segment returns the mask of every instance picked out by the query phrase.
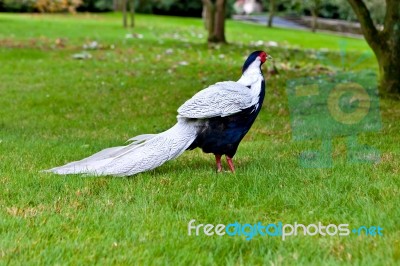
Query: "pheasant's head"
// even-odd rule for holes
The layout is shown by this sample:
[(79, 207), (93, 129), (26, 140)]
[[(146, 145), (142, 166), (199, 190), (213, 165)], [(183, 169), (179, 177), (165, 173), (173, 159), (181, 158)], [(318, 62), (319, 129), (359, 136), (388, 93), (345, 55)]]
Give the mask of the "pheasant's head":
[(242, 73), (243, 73), (250, 68), (255, 68), (259, 69), (263, 63), (264, 63), (268, 60), (270, 60), (273, 58), (265, 52), (263, 51), (255, 51), (251, 53), (245, 62), (242, 68)]

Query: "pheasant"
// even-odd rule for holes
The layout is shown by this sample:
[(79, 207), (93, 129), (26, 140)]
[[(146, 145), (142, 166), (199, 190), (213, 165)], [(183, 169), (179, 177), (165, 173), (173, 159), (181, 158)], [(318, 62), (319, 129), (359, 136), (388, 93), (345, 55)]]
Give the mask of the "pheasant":
[(45, 171), (63, 175), (70, 174), (80, 174), (128, 176), (153, 169), (179, 156), (185, 151), (200, 148), (206, 153), (214, 153), (216, 161), (216, 168), (218, 172), (222, 171), (221, 157), (225, 154), (230, 172), (235, 172), (234, 164), (232, 159), (236, 153), (239, 144), (251, 127), (261, 109), (265, 94), (265, 81), (260, 66), (272, 57), (263, 51), (255, 51), (249, 55), (242, 68), (242, 75), (238, 81), (231, 81), (219, 82), (200, 91), (178, 108), (177, 124), (162, 133), (140, 135), (130, 139), (131, 143), (126, 146), (108, 148), (82, 160), (69, 163), (65, 165), (53, 168)]

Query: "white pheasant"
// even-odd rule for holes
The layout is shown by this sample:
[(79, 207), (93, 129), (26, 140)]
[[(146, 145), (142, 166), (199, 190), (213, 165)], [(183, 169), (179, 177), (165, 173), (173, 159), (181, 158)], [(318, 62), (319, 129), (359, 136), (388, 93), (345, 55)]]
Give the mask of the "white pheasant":
[(216, 156), (217, 172), (222, 171), (221, 156), (225, 154), (231, 172), (235, 171), (232, 158), (235, 154), (241, 140), (251, 127), (261, 108), (265, 94), (265, 83), (261, 68), (262, 64), (271, 57), (262, 51), (255, 51), (248, 57), (243, 66), (241, 78), (237, 82), (231, 81), (219, 82), (199, 92), (181, 106), (178, 110), (177, 123), (171, 128), (159, 134), (150, 134), (140, 135), (130, 139), (132, 143), (126, 146), (108, 148), (82, 160), (69, 163), (62, 166), (53, 168), (45, 171), (63, 175), (70, 174), (82, 174), (128, 176), (153, 169), (172, 159), (176, 158), (186, 150), (198, 147), (207, 153), (212, 153)]

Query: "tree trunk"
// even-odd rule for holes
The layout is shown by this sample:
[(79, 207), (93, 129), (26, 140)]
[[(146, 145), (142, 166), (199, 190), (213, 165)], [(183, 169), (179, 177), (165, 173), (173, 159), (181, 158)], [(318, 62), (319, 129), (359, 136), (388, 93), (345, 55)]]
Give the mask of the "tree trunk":
[(386, 13), (383, 30), (378, 30), (375, 26), (371, 18), (370, 13), (365, 4), (362, 0), (348, 0), (357, 16), (361, 26), (364, 35), (367, 42), (374, 52), (379, 64), (380, 78), (380, 90), (391, 93), (400, 93), (400, 1), (396, 0), (386, 0)]
[(210, 43), (210, 39), (212, 39), (215, 25), (215, 6), (212, 2), (211, 0), (203, 0), (203, 8), (205, 9), (204, 14), (205, 12), (205, 25), (208, 32), (208, 40)]
[(267, 26), (270, 27), (272, 27), (273, 23), (273, 19), (275, 14), (275, 0), (269, 0), (269, 15), (268, 22)]
[(135, 25), (134, 16), (135, 18), (135, 0), (130, 0), (130, 15), (131, 19), (130, 23), (130, 27), (133, 28)]
[(203, 20), (204, 27), (207, 31), (209, 28), (208, 24), (209, 22), (209, 14), (210, 16), (209, 12), (211, 11), (208, 10), (209, 8), (207, 4), (205, 3), (208, 2), (203, 0), (202, 2), (203, 2), (202, 18)]
[(113, 0), (113, 10), (115, 11), (119, 10), (119, 1), (117, 0)]
[(226, 43), (225, 32), (225, 12), (226, 0), (217, 0), (216, 5), (216, 10), (215, 25), (214, 32), (215, 40), (220, 43)]
[(129, 0), (122, 0), (122, 4), (123, 20), (123, 27), (125, 27), (126, 29), (127, 25), (127, 1)]
[(225, 34), (225, 12), (226, 0), (218, 0), (214, 1), (210, 0), (203, 0), (203, 5), (205, 9), (205, 13), (206, 25), (208, 32), (208, 43), (226, 43)]
[(315, 33), (317, 29), (318, 23), (317, 24), (318, 20), (317, 22), (318, 16), (318, 12), (317, 8), (311, 8), (312, 18), (312, 32), (314, 32)]
[(379, 64), (380, 78), (380, 87), (383, 91), (391, 93), (400, 93), (400, 52), (398, 48), (396, 52), (390, 48), (384, 51), (383, 52), (378, 60)]

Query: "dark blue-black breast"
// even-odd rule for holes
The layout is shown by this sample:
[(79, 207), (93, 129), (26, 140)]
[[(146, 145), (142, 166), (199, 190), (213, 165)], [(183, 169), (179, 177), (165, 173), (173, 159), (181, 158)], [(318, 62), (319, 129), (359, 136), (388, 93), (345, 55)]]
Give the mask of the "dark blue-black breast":
[(224, 117), (217, 117), (206, 119), (205, 118), (203, 126), (199, 129), (197, 137), (188, 149), (201, 148), (206, 153), (211, 153), (225, 155), (232, 157), (235, 155), (240, 142), (249, 130), (254, 122), (261, 108), (265, 94), (265, 86), (263, 81), (258, 106), (253, 106), (243, 110), (240, 112), (230, 116)]

